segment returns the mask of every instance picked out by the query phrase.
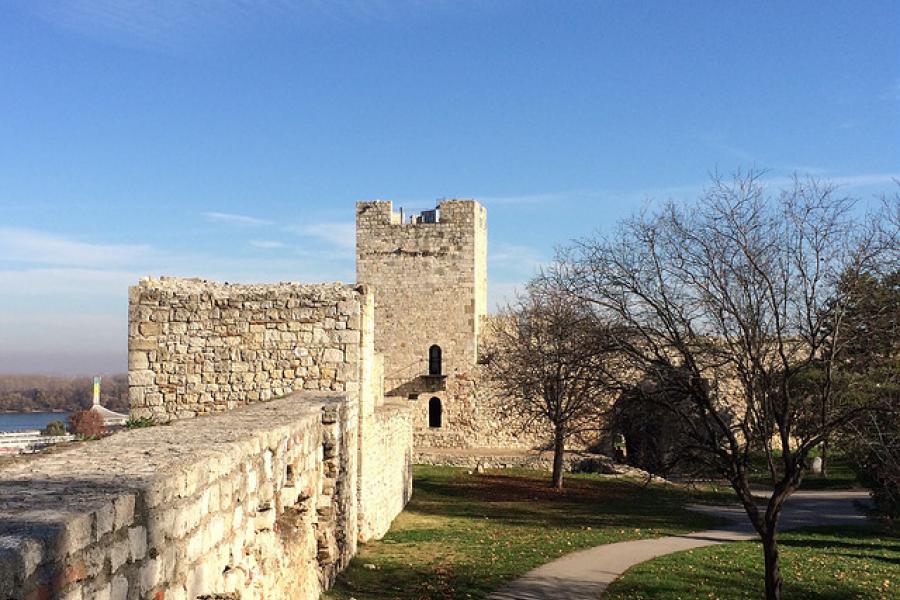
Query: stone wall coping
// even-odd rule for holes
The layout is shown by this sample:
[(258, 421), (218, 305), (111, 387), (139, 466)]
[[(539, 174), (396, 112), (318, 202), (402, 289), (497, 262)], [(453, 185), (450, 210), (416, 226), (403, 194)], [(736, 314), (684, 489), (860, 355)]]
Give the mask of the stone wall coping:
[(230, 411), (152, 427), (124, 431), (96, 441), (81, 443), (59, 452), (29, 457), (0, 469), (0, 582), (27, 577), (45, 561), (60, 560), (99, 540), (107, 534), (141, 521), (136, 515), (160, 505), (176, 505), (224, 474), (239, 467), (240, 457), (260, 453), (305, 430), (315, 430), (331, 410), (336, 410), (347, 398), (342, 392), (302, 391), (275, 400), (244, 406)]
[(387, 401), (382, 405), (376, 406), (374, 412), (376, 417), (383, 418), (388, 418), (397, 415), (406, 415), (410, 413), (411, 409), (408, 404), (394, 401)]
[(204, 293), (216, 295), (220, 294), (231, 296), (235, 294), (260, 295), (285, 294), (303, 296), (318, 296), (331, 299), (344, 299), (358, 294), (361, 290), (359, 285), (336, 282), (313, 284), (294, 282), (285, 282), (258, 284), (252, 284), (221, 282), (199, 278), (161, 276), (159, 277), (142, 277), (136, 287), (181, 293)]

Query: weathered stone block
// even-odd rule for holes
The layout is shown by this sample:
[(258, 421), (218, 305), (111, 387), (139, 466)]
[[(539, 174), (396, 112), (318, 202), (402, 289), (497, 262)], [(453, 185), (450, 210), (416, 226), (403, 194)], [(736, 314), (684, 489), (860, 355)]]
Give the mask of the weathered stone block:
[(158, 336), (162, 331), (162, 324), (153, 322), (141, 322), (138, 328), (140, 335), (145, 336)]
[(145, 560), (140, 570), (139, 580), (141, 593), (146, 594), (158, 586), (163, 583), (163, 567), (161, 558)]
[(154, 384), (156, 375), (152, 370), (131, 370), (129, 373), (129, 386), (133, 387), (144, 386), (150, 386)]
[(142, 526), (136, 526), (129, 529), (127, 533), (128, 539), (128, 554), (131, 561), (138, 562), (143, 560), (147, 554), (148, 536), (147, 529)]
[(111, 532), (112, 532), (115, 524), (116, 510), (112, 501), (97, 509), (94, 513), (94, 518), (92, 536), (93, 541), (100, 541), (102, 537)]

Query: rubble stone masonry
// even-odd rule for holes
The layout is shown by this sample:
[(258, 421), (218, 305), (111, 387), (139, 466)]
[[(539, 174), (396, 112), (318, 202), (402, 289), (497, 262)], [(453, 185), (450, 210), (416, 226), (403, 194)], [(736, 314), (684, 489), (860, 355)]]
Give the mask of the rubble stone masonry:
[(373, 355), (362, 356), (360, 352), (373, 350), (361, 346), (363, 308), (371, 300), (363, 289), (345, 284), (309, 285), (290, 283), (267, 285), (228, 285), (197, 279), (164, 278), (144, 280), (130, 289), (129, 316), (129, 389), (132, 416), (164, 421), (231, 409), (238, 405), (275, 398), (297, 390), (349, 391), (353, 401), (359, 390), (361, 362), (372, 363)]
[[(385, 357), (385, 395), (410, 406), (416, 449), (482, 447), (535, 449), (546, 444), (545, 428), (527, 424), (504, 405), (502, 391), (492, 385), (478, 361), (480, 340), (487, 332), (487, 218), (485, 208), (473, 200), (442, 200), (434, 210), (407, 216), (394, 212), (391, 201), (359, 202), (356, 211), (357, 281), (375, 292), (375, 349)], [(429, 350), (433, 345), (441, 348), (441, 374), (436, 376), (429, 374)], [(440, 424), (431, 420), (433, 398), (440, 404)]]
[[(129, 290), (128, 364), (131, 417), (152, 419), (156, 426), (123, 432), (99, 441), (79, 444), (66, 451), (19, 460), (0, 471), (0, 600), (49, 599), (82, 600), (315, 599), (356, 552), (356, 543), (383, 536), (412, 493), (412, 449), (493, 447), (527, 449), (544, 444), (541, 427), (523, 427), (478, 365), (479, 343), (487, 322), (487, 234), (485, 209), (474, 200), (444, 200), (435, 209), (404, 219), (387, 201), (361, 202), (356, 207), (358, 285), (284, 283), (248, 286), (180, 278), (143, 279)], [(430, 372), (431, 347), (440, 347), (440, 372)]]
[(316, 599), (354, 554), (358, 543), (384, 534), (411, 494), (412, 430), (407, 406), (384, 404), (382, 360), (374, 351), (374, 299), (364, 287), (345, 285), (226, 285), (198, 279), (145, 279), (129, 291), (129, 384), (133, 417), (149, 417), (158, 425), (119, 433), (98, 441), (80, 443), (63, 452), (23, 458), (0, 471), (0, 597), (4, 600), (58, 599), (77, 600)]
[(361, 202), (357, 204), (357, 281), (375, 291), (375, 348), (384, 355), (386, 395), (406, 398), (428, 384), (416, 380), (428, 376), (429, 348), (434, 344), (442, 350), (442, 375), (449, 375), (460, 370), (466, 370), (475, 363), (477, 355), (477, 336), (481, 318), (486, 312), (486, 213), (482, 205), (470, 200), (442, 201), (434, 213), (434, 221), (403, 223), (389, 201)]
[(98, 441), (79, 444), (63, 452), (24, 459), (0, 472), (0, 597), (5, 599), (58, 598), (69, 600), (122, 600), (136, 598), (179, 600), (206, 597), (254, 599), (315, 598), (355, 552), (357, 535), (355, 512), (356, 455), (347, 444), (347, 400), (342, 393), (302, 392), (283, 399), (191, 421), (123, 432)]

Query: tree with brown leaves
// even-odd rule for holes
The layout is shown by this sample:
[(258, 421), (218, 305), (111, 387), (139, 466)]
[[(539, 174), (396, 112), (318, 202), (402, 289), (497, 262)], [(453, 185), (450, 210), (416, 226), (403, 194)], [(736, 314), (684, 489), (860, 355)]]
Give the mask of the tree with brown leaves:
[(102, 417), (97, 412), (90, 410), (86, 410), (73, 413), (68, 417), (70, 432), (84, 439), (93, 439), (101, 437), (107, 433), (106, 427)]

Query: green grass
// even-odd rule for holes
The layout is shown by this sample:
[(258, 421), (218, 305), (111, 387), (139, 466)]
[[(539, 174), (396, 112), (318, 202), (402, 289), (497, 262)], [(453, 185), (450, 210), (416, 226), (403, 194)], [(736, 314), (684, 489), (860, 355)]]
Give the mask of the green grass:
[[(815, 474), (811, 472), (806, 473), (800, 486), (800, 490), (829, 490), (862, 489), (863, 487), (852, 468), (848, 457), (841, 453), (833, 452), (829, 454), (827, 469), (827, 475)], [(771, 488), (771, 481), (764, 456), (760, 454), (754, 457), (752, 462), (753, 472), (750, 476), (750, 483)]]
[[(685, 502), (733, 502), (731, 492), (695, 491), (593, 475), (574, 475), (566, 478), (566, 489), (559, 493), (547, 487), (549, 474), (522, 470), (491, 471), (482, 475), (467, 475), (463, 469), (416, 466), (413, 498), (383, 540), (363, 545), (348, 569), (340, 575), (334, 589), (323, 597), (330, 599), (460, 599), (481, 598), (516, 576), (571, 551), (605, 543), (673, 534), (708, 528), (718, 523), (713, 518), (682, 509)], [(363, 567), (365, 563), (375, 565), (374, 571)]]
[[(780, 536), (781, 566), (785, 580), (784, 597), (793, 600), (893, 599), (900, 598), (900, 531), (883, 526), (870, 527), (817, 528), (785, 533)], [(607, 590), (603, 600), (671, 600), (693, 598), (732, 600), (764, 597), (762, 548), (758, 542), (740, 542), (672, 554), (633, 567)]]

